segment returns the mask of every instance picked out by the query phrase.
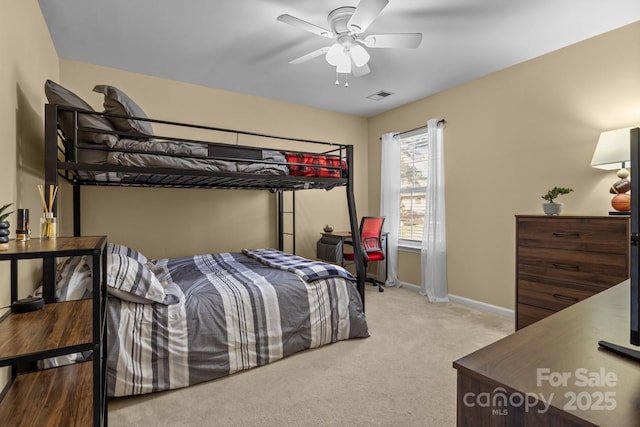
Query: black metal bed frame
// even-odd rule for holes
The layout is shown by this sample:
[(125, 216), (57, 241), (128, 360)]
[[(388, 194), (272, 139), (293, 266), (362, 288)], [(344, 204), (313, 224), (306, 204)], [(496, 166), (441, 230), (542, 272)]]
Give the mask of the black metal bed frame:
[[(329, 189), (345, 186), (351, 232), (353, 236), (357, 285), (364, 309), (364, 292), (365, 274), (354, 195), (353, 170), (353, 145), (338, 144), (270, 135), (199, 125), (102, 113), (51, 104), (45, 104), (45, 186), (58, 185), (59, 176), (73, 185), (73, 234), (78, 237), (81, 231), (80, 188), (85, 185), (102, 186), (118, 186), (267, 190), (278, 195), (279, 212), (282, 212), (282, 192), (310, 189)], [(88, 132), (114, 134), (120, 137), (141, 137), (139, 135), (122, 132), (79, 127), (78, 118), (82, 114), (140, 120), (163, 125), (250, 136), (328, 147), (326, 151), (312, 152), (285, 150), (301, 154), (321, 154), (336, 155), (347, 162), (346, 175), (341, 172), (341, 178), (315, 177), (284, 175), (261, 175), (257, 174), (164, 168), (149, 168), (104, 164), (78, 163), (78, 150), (126, 151), (80, 142), (78, 137)], [(260, 163), (274, 163), (261, 159), (261, 148), (214, 142), (153, 135), (156, 140), (193, 142), (209, 144), (209, 159), (228, 161), (248, 161)], [(73, 115), (73, 135), (64, 135), (59, 125), (60, 114)], [(97, 180), (86, 174), (86, 173), (121, 173), (126, 178)], [(283, 226), (281, 215), (278, 222), (278, 249), (283, 250)], [(43, 273), (52, 273), (55, 268), (54, 262), (43, 263)], [(43, 277), (55, 277), (55, 274), (43, 274)], [(177, 157), (191, 157), (184, 155), (169, 155)], [(135, 153), (145, 153), (141, 151), (126, 150)], [(54, 199), (54, 213), (58, 207)], [(331, 170), (332, 166), (322, 166)], [(50, 202), (46, 193), (46, 203)]]

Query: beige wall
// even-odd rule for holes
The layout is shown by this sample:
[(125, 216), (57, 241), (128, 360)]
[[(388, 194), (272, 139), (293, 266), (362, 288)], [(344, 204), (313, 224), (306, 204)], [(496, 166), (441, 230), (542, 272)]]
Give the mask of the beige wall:
[[(43, 111), (44, 100), (43, 85), (46, 78), (58, 78), (58, 59), (38, 4), (36, 0), (17, 1), (9, 0), (0, 0), (0, 149), (0, 205), (15, 203), (11, 208), (22, 207), (30, 209), (30, 213), (37, 218), (41, 210), (36, 187), (43, 179), (42, 167), (43, 163), (42, 153)], [(41, 263), (25, 261), (19, 263), (19, 297), (25, 297), (36, 287), (41, 273)], [(0, 308), (10, 305), (9, 267), (7, 262), (0, 262)], [(8, 367), (0, 370), (0, 387), (4, 387), (9, 374)], [(9, 217), (12, 234), (15, 230), (15, 213)]]
[[(369, 201), (372, 212), (379, 206), (380, 135), (386, 132), (402, 131), (424, 125), (429, 118), (443, 118), (447, 121), (444, 133), (448, 252), (448, 286), (452, 294), (507, 308), (514, 308), (515, 246), (514, 214), (541, 214), (542, 194), (555, 185), (571, 187), (576, 191), (561, 198), (566, 214), (606, 215), (610, 209), (608, 188), (616, 180), (615, 173), (592, 169), (589, 165), (600, 131), (640, 124), (640, 23), (635, 23), (465, 84), (371, 118), (369, 124)], [(419, 256), (405, 253), (401, 257), (399, 273), (401, 280), (419, 280)]]
[[(36, 0), (20, 1), (0, 0), (0, 51), (2, 55), (0, 70), (0, 146), (3, 150), (0, 159), (0, 204), (13, 203), (12, 210), (18, 207), (30, 209), (31, 216), (37, 219), (42, 209), (36, 187), (43, 179), (43, 123), (44, 99), (43, 84), (47, 78), (57, 78), (59, 70), (58, 58), (38, 4)], [(36, 285), (37, 263), (21, 263), (19, 269), (21, 276), (20, 297), (25, 297)], [(0, 265), (0, 306), (9, 305), (9, 268), (3, 261)], [(15, 213), (10, 218), (12, 237), (15, 230)]]
[[(236, 251), (246, 247), (273, 247), (277, 244), (275, 195), (263, 191), (223, 190), (116, 188), (86, 188), (82, 189), (82, 234), (107, 234), (110, 240), (137, 248), (150, 257), (167, 257), (209, 252)], [(98, 110), (102, 109), (102, 95), (91, 91), (96, 84), (114, 85), (124, 91), (153, 118), (199, 124), (281, 136), (351, 144), (355, 145), (356, 183), (356, 200), (359, 216), (368, 213), (367, 119), (335, 113), (162, 79), (84, 63), (62, 60), (60, 70), (61, 83), (81, 97)], [(338, 229), (348, 229), (348, 219), (345, 189), (339, 188), (331, 191), (313, 190), (298, 192), (296, 196), (297, 253), (309, 257), (315, 257), (315, 243), (324, 224), (331, 223)], [(70, 233), (70, 192), (66, 188), (61, 197), (63, 232)], [(253, 144), (248, 140), (240, 140), (241, 144)], [(284, 143), (278, 142), (275, 147), (281, 147)]]

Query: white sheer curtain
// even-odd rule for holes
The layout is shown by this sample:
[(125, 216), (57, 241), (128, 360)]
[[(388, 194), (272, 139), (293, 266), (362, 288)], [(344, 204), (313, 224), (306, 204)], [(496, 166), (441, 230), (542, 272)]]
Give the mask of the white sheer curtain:
[(428, 123), (428, 168), (427, 191), (423, 236), (421, 248), (421, 268), (422, 284), (420, 293), (427, 296), (431, 302), (444, 302), (448, 300), (446, 253), (446, 243), (444, 179), (443, 129), (438, 119), (430, 119)]
[(381, 200), (380, 209), (381, 215), (385, 217), (384, 230), (388, 232), (387, 239), (387, 279), (386, 284), (392, 286), (399, 285), (397, 272), (398, 256), (398, 241), (399, 219), (400, 195), (400, 148), (399, 137), (393, 133), (387, 133), (382, 135), (381, 166)]

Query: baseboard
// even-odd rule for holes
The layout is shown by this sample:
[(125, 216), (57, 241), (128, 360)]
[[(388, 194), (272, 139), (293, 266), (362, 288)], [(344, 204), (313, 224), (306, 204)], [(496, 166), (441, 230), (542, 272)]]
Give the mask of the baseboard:
[(499, 306), (494, 305), (471, 299), (451, 294), (449, 294), (450, 301), (473, 307), (485, 311), (490, 312), (510, 318), (515, 318), (515, 310), (509, 309)]
[(421, 287), (416, 285), (405, 282), (399, 281), (399, 287), (414, 291), (419, 293), (421, 289)]
[[(515, 312), (514, 310), (494, 305), (471, 299), (451, 294), (449, 294), (448, 297), (450, 301), (482, 310), (504, 316), (510, 318), (515, 318)], [(417, 292), (421, 292), (421, 287), (416, 285), (404, 282), (400, 282), (400, 287)]]

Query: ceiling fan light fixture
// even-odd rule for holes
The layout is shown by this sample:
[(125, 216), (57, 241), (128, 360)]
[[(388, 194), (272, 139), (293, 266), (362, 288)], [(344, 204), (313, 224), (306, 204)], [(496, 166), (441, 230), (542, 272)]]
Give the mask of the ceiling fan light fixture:
[(327, 17), (330, 30), (310, 23), (287, 14), (280, 15), (277, 19), (282, 22), (319, 36), (334, 39), (334, 44), (316, 50), (291, 61), (290, 64), (299, 64), (320, 56), (324, 56), (326, 61), (336, 69), (336, 84), (339, 84), (338, 74), (343, 74), (347, 76), (360, 77), (368, 74), (371, 70), (368, 64), (370, 57), (369, 49), (388, 48), (416, 48), (420, 45), (422, 38), (422, 33), (404, 33), (372, 34), (361, 37), (388, 4), (390, 0), (358, 0), (358, 7), (348, 6), (338, 7), (330, 12)]
[(360, 45), (355, 45), (350, 49), (350, 53), (354, 63), (357, 67), (361, 67), (368, 63), (370, 56), (368, 52)]
[(336, 72), (339, 73), (346, 74), (350, 74), (351, 72), (351, 59), (347, 53), (344, 53), (344, 54), (340, 60), (336, 65)]
[(325, 58), (329, 64), (336, 66), (340, 61), (345, 54), (343, 46), (337, 43), (335, 43), (330, 47), (325, 56)]

